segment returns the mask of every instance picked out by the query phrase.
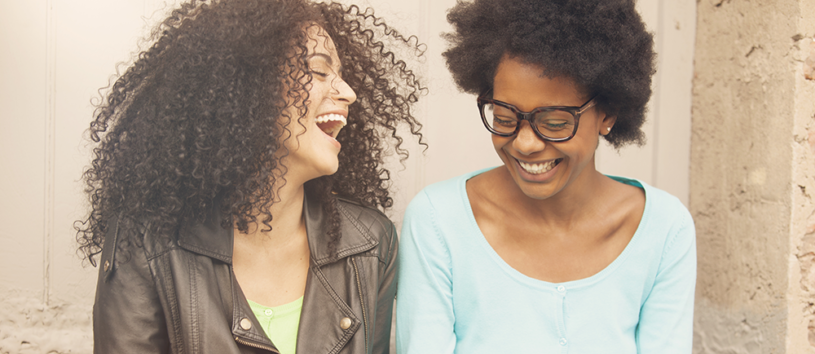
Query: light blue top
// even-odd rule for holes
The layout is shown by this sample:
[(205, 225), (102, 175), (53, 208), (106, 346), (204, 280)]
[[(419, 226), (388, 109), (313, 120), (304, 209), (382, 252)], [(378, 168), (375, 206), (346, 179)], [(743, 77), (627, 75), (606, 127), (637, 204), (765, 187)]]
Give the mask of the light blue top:
[(615, 177), (611, 178), (643, 189), (646, 197), (644, 213), (634, 236), (620, 255), (603, 270), (588, 278), (561, 283), (551, 283), (528, 277), (508, 265), (491, 247), (478, 228), (465, 189), (465, 181), (482, 172), (477, 171), (426, 187), (410, 203), (405, 216), (400, 245), (400, 264), (397, 299), (397, 351), (401, 354), (452, 353), (571, 353), (576, 354), (607, 353), (691, 353), (693, 309), (696, 268), (695, 228), (690, 214), (677, 198), (637, 180)]

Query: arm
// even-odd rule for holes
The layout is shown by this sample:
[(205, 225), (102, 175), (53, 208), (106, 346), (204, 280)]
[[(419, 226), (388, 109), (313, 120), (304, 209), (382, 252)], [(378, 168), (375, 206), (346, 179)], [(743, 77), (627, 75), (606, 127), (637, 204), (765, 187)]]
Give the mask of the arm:
[(399, 268), (398, 251), (398, 241), (395, 228), (392, 224), (390, 227), (390, 235), (383, 238), (389, 240), (387, 248), (384, 248), (380, 251), (386, 253), (382, 258), (386, 261), (379, 279), (381, 279), (377, 296), (376, 312), (375, 316), (376, 322), (373, 327), (374, 331), (372, 353), (377, 353), (388, 354), (390, 350), (390, 340), (391, 326), (393, 318), (393, 307), (397, 284), (396, 274)]
[(406, 212), (400, 244), (400, 260), (399, 283), (397, 305), (397, 351), (401, 354), (430, 353), (454, 353), (456, 342), (454, 330), (455, 317), (453, 312), (451, 259), (447, 248), (435, 226), (435, 212), (426, 194), (422, 191), (411, 203)]
[[(169, 339), (162, 308), (147, 262), (143, 247), (131, 247), (126, 254), (117, 254), (116, 239), (119, 235), (116, 224), (111, 224), (109, 228), (113, 233), (107, 235), (104, 243), (93, 313), (94, 353), (169, 353)], [(110, 262), (110, 267), (106, 267), (106, 262)]]
[(690, 215), (684, 215), (683, 220), (670, 230), (653, 287), (641, 309), (639, 324), (637, 328), (637, 339), (638, 353), (646, 354), (655, 353), (665, 354), (672, 353), (691, 353), (694, 300), (696, 275), (696, 253), (695, 228)]

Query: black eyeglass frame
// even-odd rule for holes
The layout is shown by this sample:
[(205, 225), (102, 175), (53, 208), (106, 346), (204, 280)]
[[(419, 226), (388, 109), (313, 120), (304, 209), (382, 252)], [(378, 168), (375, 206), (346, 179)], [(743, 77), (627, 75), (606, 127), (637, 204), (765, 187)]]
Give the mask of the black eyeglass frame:
[[(480, 95), (477, 99), (478, 108), (484, 125), (492, 134), (504, 137), (509, 137), (517, 134), (524, 120), (528, 121), (534, 132), (543, 140), (554, 142), (563, 142), (572, 139), (576, 133), (579, 125), (579, 117), (597, 103), (593, 100), (597, 97), (594, 96), (581, 106), (552, 106), (538, 107), (529, 112), (524, 112), (513, 105), (486, 97), (492, 92), (489, 90)], [(540, 112), (555, 111), (555, 110), (564, 111), (569, 113), (574, 117), (575, 121), (574, 129), (568, 137), (560, 138), (551, 138), (546, 136), (540, 132), (534, 123), (533, 119), (535, 114)], [(516, 114), (518, 121), (515, 130), (511, 133), (501, 133), (492, 128), (489, 124), (483, 108), (487, 104), (491, 104), (503, 107), (509, 109)]]

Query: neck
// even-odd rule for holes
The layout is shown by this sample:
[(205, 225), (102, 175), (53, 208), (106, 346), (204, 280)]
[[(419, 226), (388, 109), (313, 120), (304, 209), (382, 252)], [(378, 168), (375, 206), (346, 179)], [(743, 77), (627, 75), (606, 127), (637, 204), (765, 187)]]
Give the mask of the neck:
[(516, 185), (507, 174), (508, 181), (511, 185), (512, 191), (509, 198), (519, 204), (524, 211), (531, 213), (537, 218), (548, 224), (565, 226), (572, 225), (586, 217), (596, 217), (592, 211), (592, 207), (607, 189), (607, 182), (612, 181), (594, 169), (586, 169), (581, 172), (580, 176), (554, 195), (545, 199), (534, 199), (527, 196)]
[[(304, 185), (288, 181), (284, 182), (278, 177), (274, 190), (276, 194), (275, 202), (268, 208), (272, 218), (269, 224), (273, 230), (267, 231), (265, 226), (261, 223), (254, 228), (250, 228), (246, 235), (253, 239), (259, 236), (268, 241), (284, 240), (289, 238), (305, 228), (303, 217), (304, 189)], [(240, 231), (236, 230), (236, 234)]]

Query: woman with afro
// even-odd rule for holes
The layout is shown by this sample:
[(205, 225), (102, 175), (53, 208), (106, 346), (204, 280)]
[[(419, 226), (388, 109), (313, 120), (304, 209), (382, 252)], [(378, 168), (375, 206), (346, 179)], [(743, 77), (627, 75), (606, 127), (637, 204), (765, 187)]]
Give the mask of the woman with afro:
[(654, 68), (653, 40), (635, 9), (634, 0), (478, 0), (458, 3), (447, 15), (455, 31), (447, 36), (452, 46), (443, 54), (459, 88), (478, 97), (467, 119), (480, 119), (492, 135), (492, 143), (504, 165), (471, 173), (427, 187), (414, 198), (406, 213), (400, 245), (401, 262), (397, 308), (397, 346), (401, 354), (428, 353), (691, 353), (696, 264), (694, 223), (685, 207), (674, 197), (637, 179), (601, 175), (595, 168), (595, 153), (601, 137), (616, 147), (643, 142), (642, 126)]
[(89, 132), (96, 144), (92, 164), (84, 175), (90, 197), (90, 215), (77, 229), (81, 249), (92, 264), (100, 266), (93, 316), (95, 353), (388, 353), (397, 265), (397, 246), (395, 228), (379, 209), (390, 207), (389, 172), (382, 166), (387, 146), (395, 145), (397, 155), (408, 158), (396, 129), (403, 124), (421, 139), (411, 107), (424, 90), (411, 70), (387, 48), (400, 46), (400, 52), (421, 53), (413, 37), (405, 38), (370, 13), (332, 3), (313, 4), (303, 0), (191, 0), (172, 12), (153, 33), (153, 42), (117, 80), (96, 112)]

